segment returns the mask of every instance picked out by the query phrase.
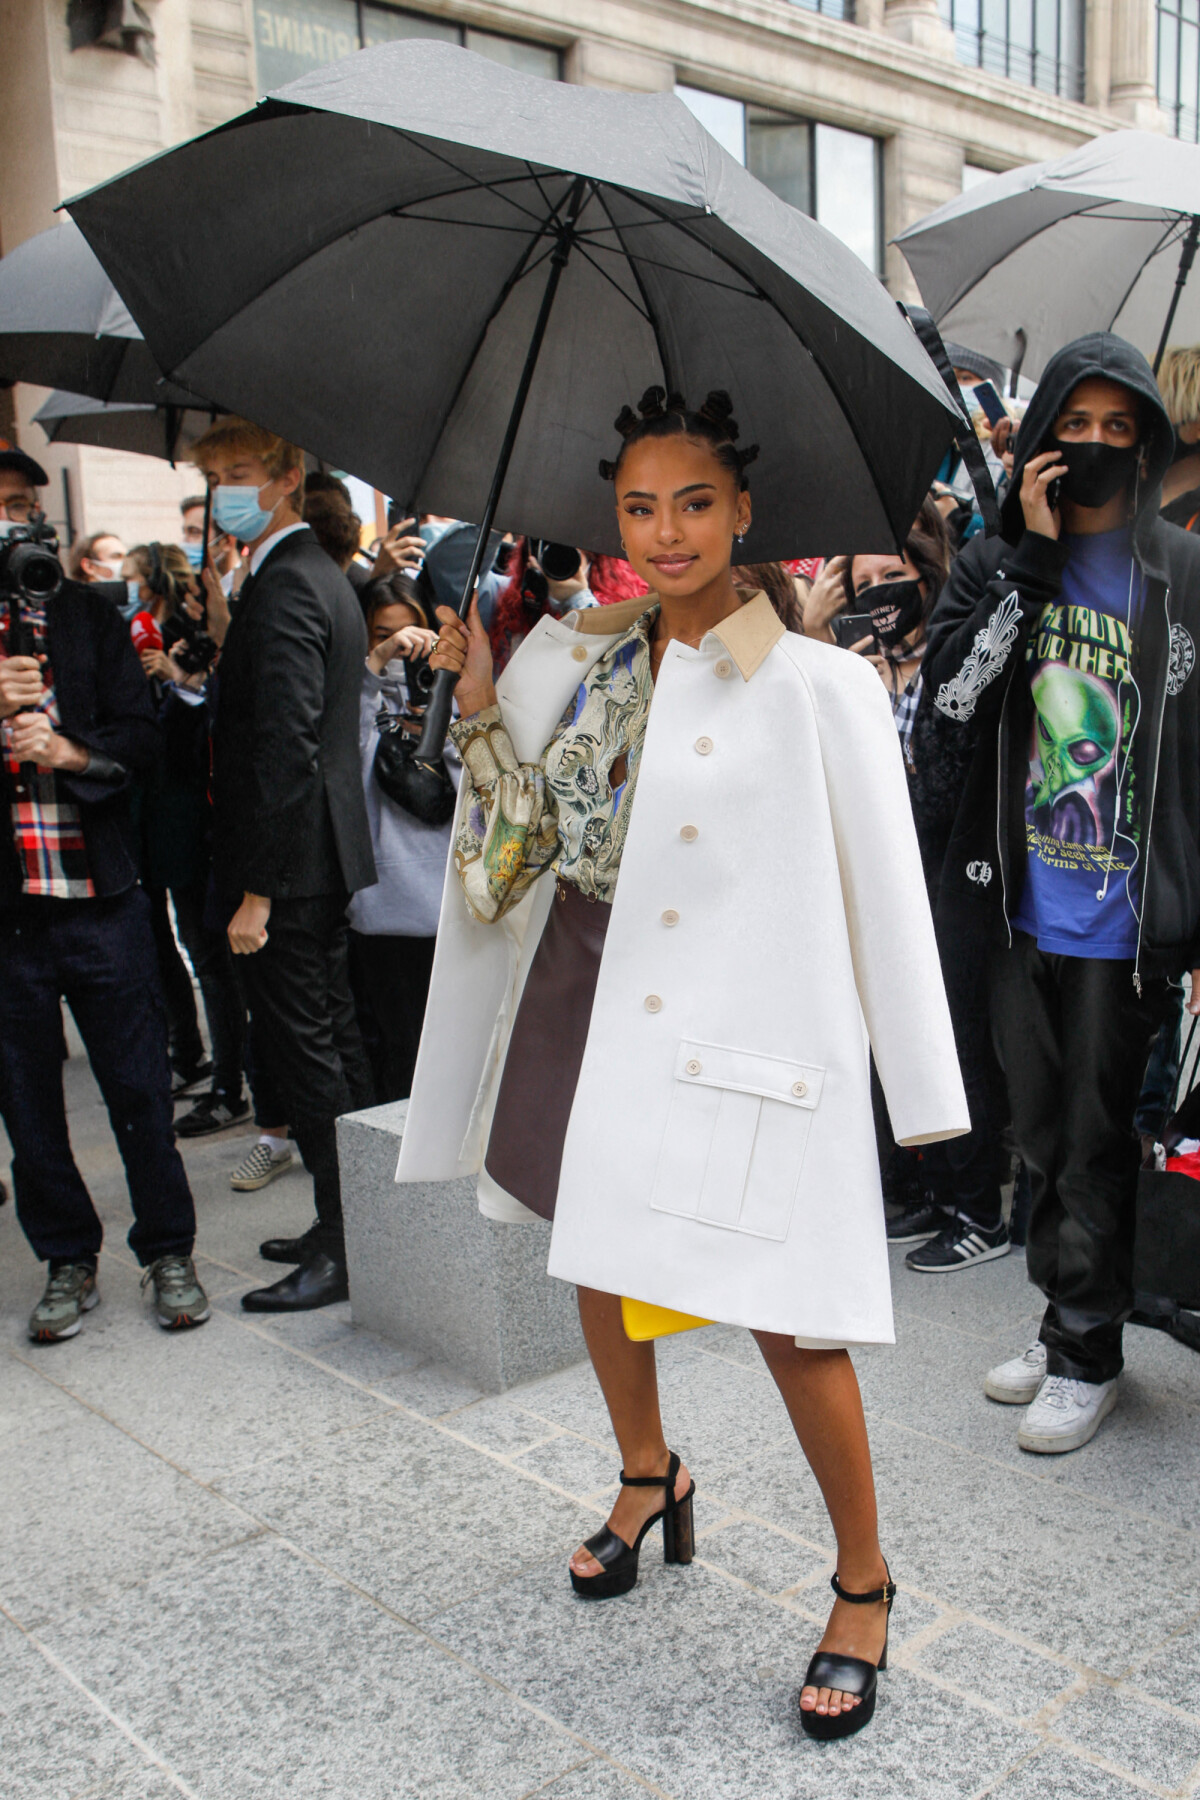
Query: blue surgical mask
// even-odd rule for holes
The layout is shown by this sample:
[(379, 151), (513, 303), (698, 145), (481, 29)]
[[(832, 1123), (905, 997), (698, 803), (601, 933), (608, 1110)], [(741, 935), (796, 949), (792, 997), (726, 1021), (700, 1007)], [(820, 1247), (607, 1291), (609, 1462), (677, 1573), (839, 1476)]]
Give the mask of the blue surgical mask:
[(204, 553), (204, 547), (202, 542), (185, 542), (182, 546), (190, 567), (195, 571), (199, 571), (203, 565)]
[(264, 490), (248, 485), (220, 485), (213, 490), (212, 518), (219, 531), (228, 534), (245, 543), (253, 542), (264, 534), (273, 519), (273, 511), (264, 510), (258, 503), (260, 493)]
[(124, 618), (131, 619), (142, 607), (140, 592), (140, 579), (128, 579), (126, 583), (127, 593), (127, 601), (120, 609)]

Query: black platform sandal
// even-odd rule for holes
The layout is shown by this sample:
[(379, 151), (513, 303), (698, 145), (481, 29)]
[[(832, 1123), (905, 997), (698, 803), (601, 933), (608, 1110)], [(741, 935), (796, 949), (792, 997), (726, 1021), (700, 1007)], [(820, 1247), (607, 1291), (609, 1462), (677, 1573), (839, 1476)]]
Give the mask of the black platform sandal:
[[(819, 1650), (810, 1661), (803, 1687), (825, 1688), (860, 1697), (858, 1704), (833, 1716), (799, 1708), (803, 1730), (812, 1738), (827, 1741), (847, 1737), (863, 1729), (873, 1717), (877, 1695), (877, 1674), (887, 1669), (887, 1628), (885, 1624), (885, 1643), (877, 1665), (860, 1658)], [(865, 1593), (851, 1593), (842, 1586), (836, 1573), (831, 1578), (831, 1584), (838, 1597), (853, 1604), (876, 1604), (886, 1599), (889, 1620), (896, 1590), (885, 1560), (886, 1582), (882, 1587)]]
[(679, 1456), (671, 1451), (667, 1473), (662, 1477), (629, 1477), (621, 1470), (620, 1485), (631, 1487), (663, 1487), (667, 1505), (644, 1523), (633, 1546), (629, 1545), (606, 1525), (584, 1543), (584, 1547), (602, 1567), (602, 1573), (588, 1577), (570, 1570), (572, 1584), (577, 1594), (589, 1599), (605, 1599), (629, 1592), (636, 1585), (641, 1543), (651, 1527), (661, 1520), (663, 1525), (664, 1561), (668, 1564), (689, 1564), (694, 1556), (693, 1502), (695, 1487), (694, 1480), (685, 1495), (677, 1501), (674, 1491), (681, 1464)]

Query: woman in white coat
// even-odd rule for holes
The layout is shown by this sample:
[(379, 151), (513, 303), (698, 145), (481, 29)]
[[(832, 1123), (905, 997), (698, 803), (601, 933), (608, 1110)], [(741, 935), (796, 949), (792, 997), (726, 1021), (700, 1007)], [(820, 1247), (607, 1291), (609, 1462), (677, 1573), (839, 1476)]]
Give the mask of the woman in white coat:
[(490, 650), (475, 611), (468, 630), (445, 608), (432, 664), (460, 672), (455, 736), (466, 769), (439, 949), (398, 1179), (444, 1178), (482, 1164), (481, 1205), (494, 1216), (554, 1216), (550, 1273), (577, 1283), (583, 1329), (622, 1455), (621, 1490), (608, 1522), (570, 1561), (575, 1590), (598, 1599), (633, 1587), (641, 1538), (661, 1518), (667, 1561), (690, 1561), (692, 1479), (662, 1434), (653, 1345), (627, 1336), (619, 1295), (753, 1330), (828, 1506), (837, 1542), (836, 1603), (798, 1702), (804, 1730), (817, 1737), (849, 1736), (871, 1718), (894, 1589), (878, 1543), (871, 1457), (849, 1344), (893, 1341), (888, 1266), (870, 1103), (864, 1016), (900, 1142), (955, 1136), (968, 1125), (894, 727), (880, 681), (862, 660), (785, 632), (762, 593), (744, 603), (730, 574), (733, 545), (751, 526), (751, 502), (727, 395), (712, 394), (698, 413), (655, 388), (616, 422), (624, 444), (609, 466), (628, 561), (653, 589), (649, 598), (538, 625), (494, 689)]

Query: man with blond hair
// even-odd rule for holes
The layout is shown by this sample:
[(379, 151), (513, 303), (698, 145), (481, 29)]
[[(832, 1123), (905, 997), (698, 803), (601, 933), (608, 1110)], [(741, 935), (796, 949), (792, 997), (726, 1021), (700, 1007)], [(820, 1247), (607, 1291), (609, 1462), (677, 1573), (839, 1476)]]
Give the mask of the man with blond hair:
[(352, 588), (300, 517), (305, 477), (301, 450), (243, 419), (224, 419), (196, 442), (191, 456), (211, 487), (213, 526), (248, 547), (249, 567), (222, 650), (213, 745), (214, 863), (218, 886), (228, 909), (230, 946), (243, 961), (255, 1046), (283, 1106), (305, 1166), (313, 1178), (317, 1220), (301, 1238), (264, 1244), (267, 1259), (298, 1264), (291, 1275), (242, 1297), (247, 1311), (297, 1311), (323, 1306), (348, 1296), (334, 1121), (355, 1103), (343, 1057), (354, 1038), (346, 959), (346, 907), (351, 894), (376, 880), (359, 765), (358, 710), (367, 634)]
[(1200, 346), (1170, 349), (1164, 358), (1157, 380), (1168, 416), (1175, 430), (1175, 459), (1164, 476), (1161, 515), (1165, 521), (1189, 531), (1200, 529)]

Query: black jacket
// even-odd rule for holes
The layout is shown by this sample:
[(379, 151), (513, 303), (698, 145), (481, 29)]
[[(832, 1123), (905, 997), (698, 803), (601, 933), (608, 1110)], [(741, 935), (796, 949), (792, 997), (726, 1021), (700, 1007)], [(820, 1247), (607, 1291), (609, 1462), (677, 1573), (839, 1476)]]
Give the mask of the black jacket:
[[(130, 776), (153, 765), (159, 752), (159, 738), (150, 686), (134, 651), (128, 625), (107, 597), (96, 595), (85, 585), (66, 581), (47, 605), (47, 648), (54, 681), (61, 731), (97, 756), (96, 768), (78, 775), (59, 771), (56, 780), (64, 796), (79, 806), (91, 880), (99, 897), (114, 895), (133, 885), (139, 873), (128, 807)], [(11, 786), (5, 766), (0, 762), (3, 816), (7, 827), (0, 836), (0, 906), (12, 907), (21, 896), (21, 873), (11, 826)]]
[(957, 561), (932, 616), (924, 665), (922, 710), (936, 709), (935, 733), (952, 720), (971, 740), (940, 875), (938, 907), (942, 922), (1011, 942), (1010, 922), (1020, 897), (1025, 868), (1025, 795), (1033, 705), (1028, 681), (1022, 678), (1028, 639), (1046, 606), (1057, 600), (1068, 552), (1063, 543), (1024, 530), (1019, 494), (1023, 464), (1042, 449), (1069, 393), (1085, 378), (1098, 376), (1121, 383), (1141, 396), (1147, 471), (1139, 486), (1133, 532), (1134, 556), (1146, 582), (1141, 614), (1133, 633), (1132, 671), (1142, 702), (1132, 741), (1132, 779), (1141, 819), (1138, 883), (1140, 913), (1136, 976), (1175, 973), (1200, 964), (1200, 672), (1196, 668), (1200, 631), (1200, 540), (1159, 519), (1162, 477), (1171, 460), (1174, 438), (1150, 368), (1133, 346), (1110, 334), (1098, 332), (1066, 347), (1048, 365), (1019, 432), (1013, 476), (1002, 513), (1004, 537), (971, 540)]
[(376, 881), (359, 761), (359, 700), (367, 643), (363, 615), (352, 588), (307, 527), (280, 541), (242, 588), (221, 655), (213, 746), (214, 860), (220, 891), (233, 899), (248, 891), (274, 899), (308, 897), (360, 890)]

